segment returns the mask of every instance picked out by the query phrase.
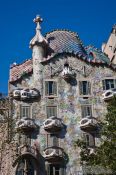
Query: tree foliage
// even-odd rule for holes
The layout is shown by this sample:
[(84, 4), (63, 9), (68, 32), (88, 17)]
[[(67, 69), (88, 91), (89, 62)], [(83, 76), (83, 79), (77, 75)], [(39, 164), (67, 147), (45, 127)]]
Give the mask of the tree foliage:
[(100, 146), (95, 148), (95, 154), (88, 154), (90, 153), (88, 148), (83, 140), (77, 140), (75, 144), (81, 148), (81, 163), (84, 164), (92, 166), (100, 166), (105, 168), (103, 169), (107, 169), (111, 171), (113, 175), (116, 174), (116, 97), (113, 98), (113, 99), (108, 102), (107, 107), (107, 114), (106, 114), (104, 122), (102, 124), (102, 128), (100, 132), (101, 138), (101, 142)]

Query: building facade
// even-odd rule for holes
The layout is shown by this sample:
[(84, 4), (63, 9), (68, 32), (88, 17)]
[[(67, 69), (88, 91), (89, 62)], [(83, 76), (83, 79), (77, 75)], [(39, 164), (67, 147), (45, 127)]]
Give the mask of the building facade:
[[(116, 84), (116, 69), (107, 56), (100, 50), (92, 46), (84, 47), (79, 37), (76, 33), (66, 30), (55, 30), (48, 33), (44, 37), (41, 33), (41, 28), (40, 24), (43, 20), (38, 16), (33, 20), (37, 25), (36, 30), (36, 34), (30, 42), (30, 47), (32, 50), (32, 59), (27, 60), (21, 64), (13, 64), (10, 69), (9, 86), (9, 97), (12, 102), (12, 128), (11, 141), (6, 144), (5, 153), (7, 150), (7, 154), (1, 158), (1, 175), (83, 175), (83, 168), (80, 164), (80, 148), (75, 147), (75, 141), (79, 138), (86, 140), (87, 145), (90, 149), (90, 153), (95, 147), (100, 145), (99, 126), (100, 122), (103, 120), (106, 112), (106, 101), (113, 96), (113, 89), (115, 92)], [(112, 94), (108, 95), (109, 91), (112, 91)]]
[(112, 63), (116, 64), (116, 24), (115, 24), (112, 29), (111, 32), (110, 36), (109, 37), (107, 42), (102, 44), (102, 50), (110, 59)]

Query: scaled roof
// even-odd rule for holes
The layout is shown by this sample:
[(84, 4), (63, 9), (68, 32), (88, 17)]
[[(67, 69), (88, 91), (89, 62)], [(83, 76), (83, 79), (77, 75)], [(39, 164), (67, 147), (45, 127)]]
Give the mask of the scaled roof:
[(50, 48), (51, 50), (51, 54), (55, 54), (53, 55), (60, 53), (66, 52), (68, 53), (72, 53), (80, 55), (84, 57), (87, 57), (87, 55), (83, 45), (82, 44), (81, 40), (80, 40), (78, 35), (75, 33), (70, 31), (64, 30), (57, 30), (53, 31), (47, 34), (46, 37), (47, 40)]

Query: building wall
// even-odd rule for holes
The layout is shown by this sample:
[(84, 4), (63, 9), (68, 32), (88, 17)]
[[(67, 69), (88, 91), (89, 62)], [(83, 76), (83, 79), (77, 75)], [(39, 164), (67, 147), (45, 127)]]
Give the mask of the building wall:
[[(13, 117), (14, 121), (14, 129), (16, 122), (20, 117), (20, 105), (30, 105), (32, 110), (31, 116), (39, 126), (38, 133), (32, 133), (31, 140), (31, 145), (34, 145), (35, 141), (38, 143), (41, 156), (43, 156), (43, 151), (47, 145), (47, 134), (51, 135), (45, 131), (43, 127), (43, 122), (47, 119), (46, 110), (46, 106), (50, 106), (55, 105), (57, 106), (57, 112), (58, 116), (57, 117), (62, 119), (65, 126), (64, 128), (57, 136), (60, 141), (60, 146), (66, 154), (65, 156), (66, 158), (64, 168), (65, 166), (65, 174), (68, 175), (74, 174), (77, 175), (78, 173), (82, 174), (82, 168), (80, 165), (80, 154), (79, 156), (80, 149), (75, 147), (74, 143), (77, 139), (82, 137), (83, 133), (79, 126), (82, 118), (81, 106), (87, 104), (92, 105), (92, 116), (96, 118), (99, 121), (103, 120), (106, 112), (106, 105), (104, 101), (103, 103), (102, 97), (103, 89), (102, 80), (106, 78), (116, 78), (116, 72), (105, 66), (97, 65), (92, 65), (73, 56), (69, 54), (65, 55), (61, 54), (48, 61), (44, 63), (40, 63), (41, 71), (42, 69), (41, 76), (42, 78), (40, 83), (42, 83), (40, 87), (39, 86), (41, 92), (41, 96), (38, 100), (31, 102), (26, 101), (26, 102), (18, 100), (14, 100), (14, 113)], [(11, 92), (15, 89), (20, 87), (27, 88), (37, 88), (39, 87), (34, 87), (35, 83), (32, 75), (29, 77), (24, 75), (23, 79), (18, 82), (9, 85), (9, 91)], [(58, 88), (58, 92), (57, 97), (49, 98), (45, 96), (45, 90), (44, 81), (52, 79), (57, 81)], [(79, 82), (84, 80), (89, 80), (91, 83), (91, 95), (86, 98), (83, 96), (79, 95)], [(67, 60), (70, 66), (74, 71), (76, 73), (76, 77), (67, 82), (61, 75), (62, 70), (66, 61)], [(47, 162), (45, 162), (43, 158), (40, 164), (44, 164), (41, 169), (40, 175), (45, 175), (45, 163), (47, 167)], [(18, 133), (14, 135), (14, 142), (18, 144), (19, 147), (22, 143), (18, 141), (20, 136), (22, 135)], [(100, 140), (99, 136), (96, 135), (95, 140), (95, 144), (99, 146)], [(85, 66), (85, 77), (83, 74), (83, 69)], [(51, 140), (49, 142), (49, 146), (53, 146)], [(10, 171), (6, 167), (6, 171)], [(11, 173), (8, 175), (15, 175)], [(15, 171), (16, 167), (12, 170)], [(6, 175), (5, 173), (1, 175)]]

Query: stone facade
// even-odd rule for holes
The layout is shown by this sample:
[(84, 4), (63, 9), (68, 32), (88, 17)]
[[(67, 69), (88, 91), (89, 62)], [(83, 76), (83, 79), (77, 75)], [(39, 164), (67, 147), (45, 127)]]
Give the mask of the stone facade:
[[(37, 24), (36, 33), (35, 37), (31, 40), (30, 45), (33, 51), (32, 60), (28, 60), (20, 65), (13, 65), (10, 70), (9, 89), (10, 98), (13, 102), (12, 114), (13, 120), (12, 141), (8, 145), (8, 150), (9, 148), (7, 159), (3, 156), (1, 160), (2, 164), (1, 175), (78, 175), (82, 175), (83, 171), (80, 162), (80, 149), (75, 146), (74, 142), (79, 138), (85, 137), (83, 138), (87, 140), (88, 147), (93, 148), (100, 145), (100, 137), (97, 131), (99, 131), (99, 124), (104, 118), (106, 111), (106, 104), (102, 97), (103, 91), (103, 81), (110, 80), (114, 82), (113, 86), (116, 87), (116, 72), (113, 66), (103, 53), (94, 48), (89, 47), (84, 48), (78, 37), (76, 38), (75, 34), (69, 31), (53, 31), (44, 38), (41, 34), (39, 25), (41, 21), (39, 16), (34, 20)], [(89, 129), (81, 129), (80, 124), (82, 118), (89, 118), (97, 121), (97, 130), (93, 125), (93, 128), (89, 127)], [(49, 42), (55, 39), (56, 36), (56, 43), (54, 44)], [(58, 48), (62, 45), (63, 50)]]

